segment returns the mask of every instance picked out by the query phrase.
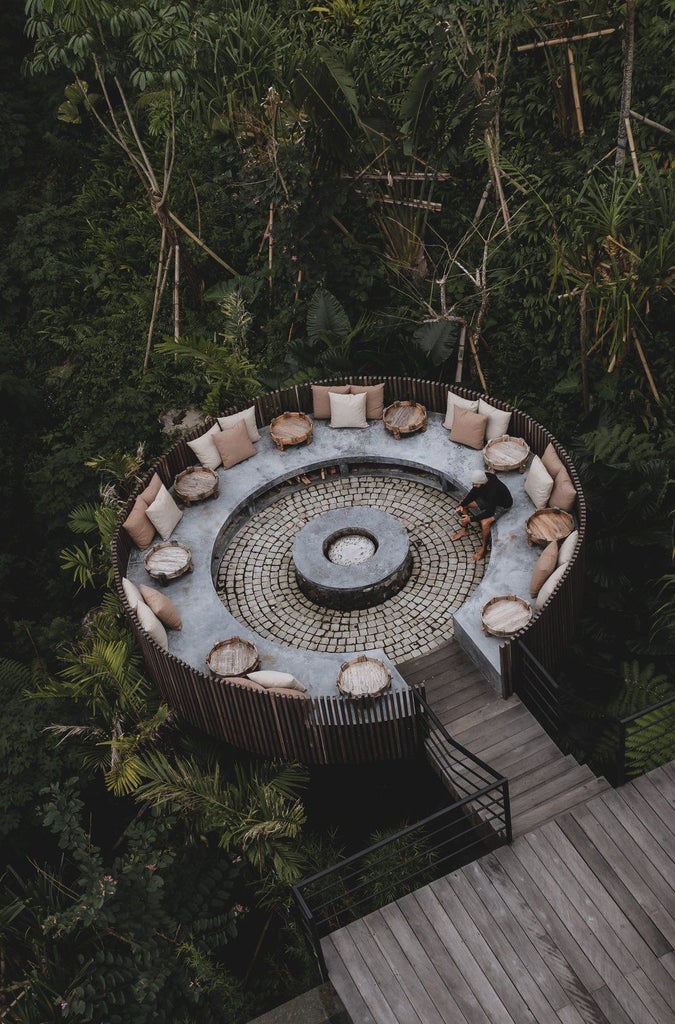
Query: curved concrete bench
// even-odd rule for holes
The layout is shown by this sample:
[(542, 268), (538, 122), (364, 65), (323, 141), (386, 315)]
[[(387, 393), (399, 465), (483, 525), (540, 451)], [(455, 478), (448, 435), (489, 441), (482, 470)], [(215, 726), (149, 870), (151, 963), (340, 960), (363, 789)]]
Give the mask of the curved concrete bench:
[[(338, 670), (349, 651), (336, 654), (308, 651), (281, 645), (254, 632), (231, 615), (216, 593), (212, 575), (222, 554), (219, 540), (228, 523), (283, 481), (328, 465), (339, 465), (345, 473), (355, 464), (387, 464), (435, 474), (452, 502), (469, 490), (471, 471), (484, 466), (482, 453), (450, 442), (440, 413), (428, 413), (428, 432), (396, 441), (381, 422), (371, 422), (367, 430), (333, 430), (325, 421), (314, 421), (314, 444), (279, 451), (270, 439), (268, 428), (262, 428), (256, 456), (228, 470), (218, 469), (220, 492), (218, 498), (188, 508), (172, 537), (192, 549), (194, 572), (171, 583), (168, 592), (183, 617), (183, 631), (169, 633), (169, 652), (202, 673), (206, 671), (205, 656), (215, 642), (238, 634), (255, 642), (264, 668), (291, 672), (306, 685), (311, 696), (335, 695)], [(539, 553), (527, 545), (524, 524), (535, 508), (524, 491), (524, 475), (511, 473), (502, 476), (513, 496), (513, 508), (493, 525), (491, 552), (483, 580), (454, 617), (456, 635), (500, 692), (500, 640), (483, 634), (480, 619), (481, 608), (492, 597), (511, 592), (529, 601), (529, 578)], [(137, 584), (148, 582), (141, 551), (133, 550), (125, 574)], [(392, 689), (402, 689), (407, 686), (390, 660), (379, 649), (362, 652), (383, 659), (392, 672)]]

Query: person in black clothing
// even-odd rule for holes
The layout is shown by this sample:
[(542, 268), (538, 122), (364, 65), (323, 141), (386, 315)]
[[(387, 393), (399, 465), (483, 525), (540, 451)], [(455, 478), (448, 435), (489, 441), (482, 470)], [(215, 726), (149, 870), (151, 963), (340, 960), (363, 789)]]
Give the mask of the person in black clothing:
[(473, 486), (460, 502), (457, 509), (462, 529), (452, 536), (453, 541), (468, 535), (468, 526), (473, 522), (481, 524), (482, 545), (479, 551), (472, 558), (476, 561), (485, 557), (491, 526), (502, 512), (512, 507), (513, 503), (512, 495), (504, 483), (495, 474), (476, 469), (471, 476)]

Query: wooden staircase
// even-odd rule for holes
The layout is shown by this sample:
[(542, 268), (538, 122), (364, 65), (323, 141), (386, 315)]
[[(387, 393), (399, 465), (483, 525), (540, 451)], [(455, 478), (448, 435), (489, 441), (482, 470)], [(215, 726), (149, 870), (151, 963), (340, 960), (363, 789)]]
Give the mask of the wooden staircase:
[(513, 835), (522, 835), (610, 788), (606, 780), (595, 776), (587, 766), (578, 764), (571, 755), (565, 756), (516, 695), (504, 700), (496, 695), (477, 668), (456, 641), (452, 640), (431, 654), (396, 666), (409, 683), (424, 683), (427, 701), (451, 737), (509, 779)]

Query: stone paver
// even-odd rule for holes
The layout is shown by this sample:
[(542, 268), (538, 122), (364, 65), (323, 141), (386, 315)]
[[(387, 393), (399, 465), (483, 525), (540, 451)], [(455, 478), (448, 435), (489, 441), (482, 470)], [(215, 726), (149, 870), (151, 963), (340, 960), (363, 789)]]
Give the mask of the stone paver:
[[(229, 543), (221, 562), (217, 576), (219, 596), (231, 614), (257, 633), (292, 647), (322, 652), (360, 651), (380, 648), (397, 663), (426, 653), (453, 636), (453, 615), (483, 579), (484, 563), (471, 561), (480, 536), (473, 530), (469, 537), (454, 542), (449, 539), (457, 529), (456, 501), (437, 489), (420, 482), (385, 475), (360, 475), (315, 481), (301, 490), (283, 491), (274, 502), (252, 516)], [(311, 519), (329, 509), (346, 508), (361, 505), (394, 514), (408, 530), (413, 554), (413, 570), (410, 580), (398, 594), (374, 608), (345, 612), (316, 606), (301, 593), (295, 580), (291, 552), (296, 533)]]

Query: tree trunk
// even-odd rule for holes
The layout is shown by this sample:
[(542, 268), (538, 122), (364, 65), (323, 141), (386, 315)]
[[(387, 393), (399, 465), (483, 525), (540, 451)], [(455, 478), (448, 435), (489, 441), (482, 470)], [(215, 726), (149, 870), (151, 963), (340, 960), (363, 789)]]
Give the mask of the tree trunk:
[(624, 44), (624, 52), (623, 75), (615, 165), (616, 168), (620, 168), (625, 160), (627, 143), (626, 120), (630, 115), (631, 96), (634, 59), (635, 16), (635, 0), (626, 0)]

